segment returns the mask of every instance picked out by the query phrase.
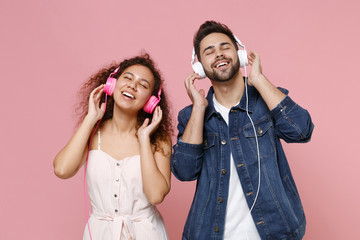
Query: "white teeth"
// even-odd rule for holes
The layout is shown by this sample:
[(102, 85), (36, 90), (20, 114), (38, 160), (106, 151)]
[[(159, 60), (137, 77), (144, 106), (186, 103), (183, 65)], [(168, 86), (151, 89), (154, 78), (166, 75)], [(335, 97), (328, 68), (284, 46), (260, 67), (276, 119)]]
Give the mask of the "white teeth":
[(125, 92), (122, 92), (122, 94), (130, 98), (134, 99), (134, 96), (129, 93)]
[(215, 67), (220, 67), (228, 64), (224, 62), (219, 64)]

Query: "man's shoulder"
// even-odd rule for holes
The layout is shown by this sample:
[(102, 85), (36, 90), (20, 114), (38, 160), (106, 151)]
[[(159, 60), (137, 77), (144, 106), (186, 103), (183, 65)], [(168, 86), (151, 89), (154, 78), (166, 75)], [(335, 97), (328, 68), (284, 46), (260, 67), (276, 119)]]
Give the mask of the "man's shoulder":
[(193, 104), (189, 105), (180, 110), (178, 114), (179, 116), (180, 118), (180, 116), (183, 117), (190, 117), (192, 111), (193, 105), (191, 105)]

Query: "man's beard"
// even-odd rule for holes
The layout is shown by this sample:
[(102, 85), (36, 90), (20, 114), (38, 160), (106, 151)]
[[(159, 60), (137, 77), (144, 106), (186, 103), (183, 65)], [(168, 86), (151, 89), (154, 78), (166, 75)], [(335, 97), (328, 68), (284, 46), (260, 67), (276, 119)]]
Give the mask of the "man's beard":
[(218, 82), (226, 82), (232, 79), (238, 72), (240, 68), (240, 63), (241, 62), (237, 61), (234, 66), (233, 64), (228, 74), (224, 75), (221, 74), (213, 69), (211, 70), (213, 71), (208, 71), (204, 69), (206, 75), (210, 80)]

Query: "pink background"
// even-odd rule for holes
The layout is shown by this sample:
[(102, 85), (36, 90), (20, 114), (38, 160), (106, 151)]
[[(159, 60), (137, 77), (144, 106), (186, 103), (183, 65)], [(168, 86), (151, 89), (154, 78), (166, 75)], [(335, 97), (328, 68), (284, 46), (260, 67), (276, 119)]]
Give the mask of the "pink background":
[[(358, 199), (360, 195), (359, 180), (359, 121), (359, 41), (359, 2), (354, 0), (329, 1), (280, 1), (215, 1), (211, 0), (191, 1), (116, 1), (42, 0), (22, 1), (0, 0), (0, 74), (1, 84), (0, 191), (0, 239), (81, 239), (86, 220), (83, 193), (83, 170), (70, 180), (59, 180), (53, 173), (52, 161), (55, 155), (71, 136), (74, 130), (73, 108), (77, 100), (77, 91), (82, 82), (104, 65), (139, 54), (142, 48), (147, 50), (157, 63), (166, 80), (166, 90), (170, 93), (175, 124), (178, 111), (190, 102), (183, 86), (184, 79), (192, 71), (190, 66), (193, 35), (201, 23), (209, 19), (218, 20), (228, 25), (248, 48), (256, 50), (261, 56), (264, 74), (276, 85), (286, 87), (294, 100), (310, 111), (316, 127), (311, 142), (307, 144), (284, 144), (285, 149), (305, 208), (308, 223), (305, 239), (360, 239)], [(183, 183), (172, 177), (172, 191), (159, 208), (165, 219), (170, 238), (179, 240), (192, 199), (195, 183)], [(205, 80), (198, 85), (208, 88), (209, 81)]]

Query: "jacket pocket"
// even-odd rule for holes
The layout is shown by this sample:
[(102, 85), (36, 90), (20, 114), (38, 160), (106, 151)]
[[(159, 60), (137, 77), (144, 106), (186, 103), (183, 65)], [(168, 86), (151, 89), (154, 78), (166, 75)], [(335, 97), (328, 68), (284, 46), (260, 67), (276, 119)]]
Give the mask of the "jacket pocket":
[(215, 144), (216, 136), (214, 135), (207, 135), (205, 136), (204, 137), (203, 145), (204, 155), (204, 160), (209, 170), (210, 168), (212, 171), (215, 166), (216, 162), (216, 157)]
[(303, 207), (297, 190), (295, 186), (295, 183), (291, 180), (289, 176), (286, 175), (284, 178), (286, 188), (284, 189), (286, 190), (289, 201), (297, 217), (298, 216), (302, 216), (303, 214)]
[(255, 155), (257, 155), (257, 151), (256, 138), (256, 136), (259, 144), (260, 157), (262, 158), (266, 156), (268, 156), (274, 153), (275, 151), (274, 132), (273, 123), (271, 119), (272, 118), (267, 118), (261, 121), (255, 122), (255, 133), (253, 127), (250, 123), (244, 127), (243, 133), (247, 140), (248, 146), (252, 151)]

